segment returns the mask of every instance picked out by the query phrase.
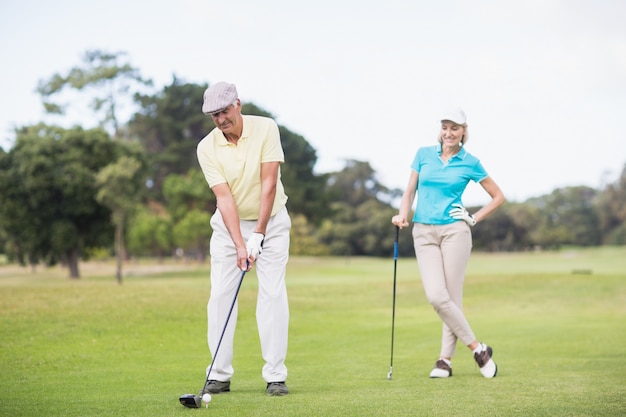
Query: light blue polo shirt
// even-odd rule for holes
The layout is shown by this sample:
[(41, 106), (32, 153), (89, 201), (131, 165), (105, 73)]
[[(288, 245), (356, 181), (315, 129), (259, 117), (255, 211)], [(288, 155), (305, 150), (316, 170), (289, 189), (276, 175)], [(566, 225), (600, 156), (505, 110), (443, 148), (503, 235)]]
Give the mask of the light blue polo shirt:
[(478, 159), (469, 153), (463, 148), (445, 164), (441, 158), (441, 144), (433, 146), (419, 148), (410, 168), (418, 173), (417, 200), (413, 221), (418, 223), (438, 225), (443, 225), (453, 223), (457, 221), (448, 214), (452, 208), (452, 204), (462, 204), (462, 195), (470, 180), (478, 183), (489, 176)]

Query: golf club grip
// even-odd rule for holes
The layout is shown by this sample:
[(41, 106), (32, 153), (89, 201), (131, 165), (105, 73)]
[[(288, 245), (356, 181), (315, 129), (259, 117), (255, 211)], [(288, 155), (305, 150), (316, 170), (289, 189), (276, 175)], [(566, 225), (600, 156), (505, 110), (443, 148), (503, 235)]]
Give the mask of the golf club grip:
[(397, 226), (395, 226), (395, 230), (394, 247), (394, 260), (397, 260), (398, 256), (398, 250), (399, 232), (399, 227)]

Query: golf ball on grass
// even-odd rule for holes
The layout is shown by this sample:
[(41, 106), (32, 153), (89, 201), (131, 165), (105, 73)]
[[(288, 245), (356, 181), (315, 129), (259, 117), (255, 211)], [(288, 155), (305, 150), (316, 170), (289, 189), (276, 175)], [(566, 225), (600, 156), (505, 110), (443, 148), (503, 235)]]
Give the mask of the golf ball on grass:
[(210, 394), (209, 393), (205, 393), (204, 395), (203, 393), (202, 399), (205, 404), (208, 404), (211, 400), (212, 398)]

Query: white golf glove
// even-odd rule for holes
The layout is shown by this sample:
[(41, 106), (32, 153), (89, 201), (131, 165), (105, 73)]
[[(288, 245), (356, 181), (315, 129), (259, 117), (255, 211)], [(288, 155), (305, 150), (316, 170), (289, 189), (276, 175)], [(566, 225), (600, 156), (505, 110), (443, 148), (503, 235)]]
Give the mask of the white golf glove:
[(262, 253), (262, 249), (264, 240), (264, 234), (256, 232), (247, 240), (247, 250), (248, 256), (256, 260), (257, 257)]
[(473, 226), (477, 223), (475, 219), (461, 204), (453, 204), (452, 206), (457, 208), (452, 209), (449, 214), (452, 218), (465, 221), (469, 226)]

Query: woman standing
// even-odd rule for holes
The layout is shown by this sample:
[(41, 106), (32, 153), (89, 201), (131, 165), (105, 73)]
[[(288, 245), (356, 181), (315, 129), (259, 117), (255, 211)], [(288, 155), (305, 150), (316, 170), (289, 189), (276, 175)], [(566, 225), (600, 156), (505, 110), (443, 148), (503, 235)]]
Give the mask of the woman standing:
[[(411, 172), (407, 186), (402, 198), (398, 215), (393, 216), (392, 223), (400, 228), (409, 226), (408, 218), (410, 207), (418, 193), (413, 222), (412, 233), (416, 256), (426, 297), (443, 322), (441, 353), (430, 374), (430, 378), (443, 378), (452, 376), (452, 360), (458, 339), (471, 350), (483, 376), (489, 378), (496, 377), (497, 367), (492, 358), (493, 352), (492, 348), (478, 341), (462, 311), (462, 301), (464, 277), (472, 246), (472, 237), (470, 228), (490, 215), (506, 200), (499, 187), (487, 173), (478, 159), (465, 150), (468, 139), (468, 131), (465, 113), (459, 109), (453, 109), (441, 117), (441, 129), (437, 145), (419, 148), (411, 165)], [(477, 212), (470, 214), (462, 205), (462, 195), (470, 180), (479, 183), (492, 199)]]

